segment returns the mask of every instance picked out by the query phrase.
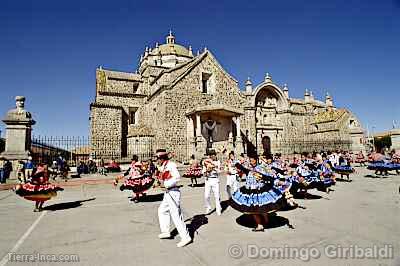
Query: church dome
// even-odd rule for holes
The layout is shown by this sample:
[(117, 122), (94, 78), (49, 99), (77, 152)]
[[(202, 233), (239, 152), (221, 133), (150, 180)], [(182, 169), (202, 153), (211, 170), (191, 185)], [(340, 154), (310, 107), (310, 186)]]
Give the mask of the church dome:
[(158, 47), (159, 51), (160, 54), (163, 55), (171, 55), (171, 54), (179, 56), (191, 57), (187, 48), (181, 45), (173, 43), (170, 44), (166, 43), (168, 44), (163, 44)]

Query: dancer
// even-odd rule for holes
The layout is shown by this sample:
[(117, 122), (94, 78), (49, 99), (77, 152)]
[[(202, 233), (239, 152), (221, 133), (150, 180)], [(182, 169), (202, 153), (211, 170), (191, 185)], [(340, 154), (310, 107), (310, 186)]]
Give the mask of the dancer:
[(357, 164), (358, 162), (360, 166), (364, 166), (367, 164), (364, 164), (368, 161), (367, 160), (364, 155), (362, 151), (359, 151), (356, 157), (355, 161)]
[(317, 154), (316, 156), (317, 168), (318, 175), (319, 175), (322, 182), (319, 189), (320, 191), (324, 191), (328, 193), (329, 193), (330, 189), (330, 185), (331, 186), (336, 184), (335, 176), (331, 168), (330, 162), (325, 154), (319, 155), (321, 154)]
[(375, 175), (389, 176), (389, 171), (396, 171), (397, 174), (399, 169), (400, 171), (400, 164), (395, 162), (397, 162), (396, 155), (395, 160), (387, 158), (382, 154), (380, 153), (375, 153), (375, 152), (370, 155), (369, 160), (369, 164), (367, 168), (367, 169), (375, 171)]
[(181, 194), (177, 183), (180, 179), (180, 175), (178, 171), (175, 163), (169, 160), (168, 153), (163, 149), (159, 149), (156, 154), (157, 160), (160, 167), (159, 177), (157, 178), (161, 181), (161, 186), (165, 187), (165, 192), (163, 198), (163, 200), (158, 209), (158, 214), (161, 233), (159, 236), (160, 239), (171, 238), (170, 229), (170, 222), (171, 218), (180, 236), (181, 240), (177, 245), (177, 247), (183, 247), (190, 243), (192, 240), (189, 234), (186, 226), (184, 222), (180, 205)]
[(227, 160), (225, 165), (227, 173), (226, 191), (229, 199), (230, 198), (232, 197), (232, 190), (234, 192), (239, 189), (239, 177), (237, 173), (236, 165), (239, 161), (235, 159), (234, 151), (229, 152), (229, 159)]
[(250, 169), (249, 169), (238, 163), (236, 165), (239, 171), (246, 174), (246, 180), (245, 185), (235, 192), (230, 200), (231, 206), (238, 211), (252, 215), (257, 225), (252, 231), (257, 232), (264, 231), (264, 225), (268, 223), (268, 213), (273, 212), (278, 210), (286, 204), (285, 199), (284, 190), (281, 190), (278, 186), (284, 185), (284, 182), (280, 181), (269, 175), (263, 172), (263, 168), (258, 165), (257, 156), (256, 154), (249, 154), (250, 164)]
[(195, 158), (194, 154), (193, 153), (189, 162), (190, 166), (189, 167), (183, 176), (191, 179), (191, 187), (194, 187), (194, 181), (197, 186), (197, 178), (200, 178), (202, 175), (202, 171), (201, 167), (199, 163)]
[(131, 190), (133, 194), (132, 195), (131, 201), (138, 203), (141, 198), (145, 196), (145, 192), (153, 186), (154, 180), (148, 164), (139, 162), (137, 155), (133, 155), (129, 169), (125, 172), (123, 176), (118, 176), (115, 180), (114, 185), (116, 186), (118, 184), (118, 180), (123, 179), (121, 178), (126, 177), (124, 183), (120, 188), (121, 191), (126, 190)]
[(221, 164), (219, 160), (217, 160), (216, 154), (215, 150), (210, 150), (208, 154), (209, 158), (203, 161), (203, 173), (205, 177), (205, 195), (204, 193), (205, 198), (206, 214), (210, 214), (212, 210), (211, 203), (211, 191), (213, 192), (215, 200), (216, 211), (217, 215), (221, 215), (222, 209), (220, 202), (220, 186), (219, 175), (221, 171)]
[(339, 164), (334, 166), (333, 168), (334, 172), (340, 174), (342, 179), (343, 179), (343, 175), (347, 177), (347, 181), (351, 181), (349, 177), (350, 174), (355, 172), (353, 167), (351, 167), (350, 162), (346, 156), (347, 155), (340, 155), (339, 160)]
[(44, 202), (48, 200), (57, 195), (57, 191), (63, 191), (64, 189), (58, 186), (48, 183), (49, 177), (48, 169), (47, 165), (39, 164), (37, 168), (36, 172), (34, 172), (30, 179), (28, 183), (16, 185), (14, 189), (17, 195), (21, 196), (28, 200), (35, 201), (35, 205), (34, 212), (39, 212), (43, 210), (43, 206)]

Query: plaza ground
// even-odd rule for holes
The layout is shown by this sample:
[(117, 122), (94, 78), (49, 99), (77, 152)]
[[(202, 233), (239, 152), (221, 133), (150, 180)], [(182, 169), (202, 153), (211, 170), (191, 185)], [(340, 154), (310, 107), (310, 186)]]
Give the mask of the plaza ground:
[[(228, 207), (220, 217), (214, 213), (207, 216), (203, 215), (204, 211), (203, 187), (190, 188), (188, 179), (183, 179), (182, 196), (183, 213), (189, 228), (194, 232), (194, 241), (185, 248), (176, 248), (179, 236), (169, 240), (158, 240), (159, 231), (157, 209), (162, 199), (162, 191), (158, 189), (151, 190), (146, 201), (135, 204), (129, 201), (130, 193), (120, 191), (112, 186), (109, 181), (76, 184), (65, 186), (65, 191), (59, 193), (57, 197), (45, 203), (46, 211), (39, 213), (33, 213), (33, 202), (22, 199), (9, 190), (0, 191), (0, 224), (1, 230), (0, 253), (1, 265), (167, 265), (400, 265), (400, 196), (399, 192), (400, 176), (393, 174), (386, 178), (373, 178), (368, 170), (357, 167), (357, 173), (352, 176), (353, 182), (338, 182), (330, 194), (310, 190), (311, 198), (297, 200), (303, 208), (279, 212), (271, 218), (271, 224), (266, 232), (258, 233), (251, 232), (251, 219)], [(395, 259), (357, 259), (333, 258), (332, 249), (338, 245), (345, 247), (358, 246), (367, 247), (391, 245)], [(62, 263), (28, 263), (8, 261), (8, 252), (19, 254), (77, 254), (80, 262)], [(285, 248), (302, 250), (302, 258), (272, 258), (266, 253), (273, 248)], [(226, 200), (226, 194), (223, 189), (225, 181), (221, 178), (221, 199)], [(307, 259), (306, 253), (312, 250), (314, 258)], [(326, 247), (331, 247), (331, 253), (327, 254)]]

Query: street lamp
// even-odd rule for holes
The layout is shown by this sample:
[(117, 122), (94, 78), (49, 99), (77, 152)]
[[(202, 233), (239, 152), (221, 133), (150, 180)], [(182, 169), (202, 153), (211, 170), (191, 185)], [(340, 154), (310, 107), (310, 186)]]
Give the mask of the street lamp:
[(374, 136), (374, 132), (375, 126), (372, 126), (372, 133), (373, 147), (373, 151), (375, 151), (375, 145)]

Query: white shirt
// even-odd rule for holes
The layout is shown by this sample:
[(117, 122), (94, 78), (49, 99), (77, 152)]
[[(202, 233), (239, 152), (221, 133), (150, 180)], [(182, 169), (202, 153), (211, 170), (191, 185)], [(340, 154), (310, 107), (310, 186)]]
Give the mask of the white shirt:
[(207, 176), (208, 177), (218, 178), (219, 174), (221, 171), (221, 162), (219, 160), (213, 161), (212, 162), (213, 166), (214, 164), (214, 169), (208, 173), (206, 165), (203, 166), (203, 174)]
[(166, 161), (161, 167), (160, 171), (163, 172), (169, 171), (171, 175), (171, 178), (167, 180), (164, 180), (164, 184), (165, 188), (170, 188), (176, 186), (177, 182), (180, 180), (180, 176), (179, 172), (175, 163), (170, 161)]

